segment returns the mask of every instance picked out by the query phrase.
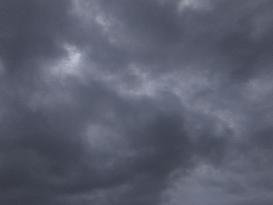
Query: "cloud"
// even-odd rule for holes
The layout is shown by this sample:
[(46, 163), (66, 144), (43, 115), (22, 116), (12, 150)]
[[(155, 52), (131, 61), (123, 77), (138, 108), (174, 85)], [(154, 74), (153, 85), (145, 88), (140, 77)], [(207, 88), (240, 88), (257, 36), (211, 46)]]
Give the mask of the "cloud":
[(27, 0), (23, 2), (16, 0), (1, 0), (0, 6), (0, 202), (4, 204), (95, 204), (99, 205), (114, 204), (131, 204), (142, 205), (151, 204), (174, 205), (182, 203), (186, 205), (197, 204), (270, 204), (273, 200), (270, 194), (272, 190), (272, 168), (270, 164), (272, 152), (271, 127), (272, 118), (271, 103), (272, 99), (271, 42), (272, 29), (271, 2), (267, 0), (257, 2), (245, 1), (216, 1), (141, 0), (135, 1), (73, 0), (65, 1)]

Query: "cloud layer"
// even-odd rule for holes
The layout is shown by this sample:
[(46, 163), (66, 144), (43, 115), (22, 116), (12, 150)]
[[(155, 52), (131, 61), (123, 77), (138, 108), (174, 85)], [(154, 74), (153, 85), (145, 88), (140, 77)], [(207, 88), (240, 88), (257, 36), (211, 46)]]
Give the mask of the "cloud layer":
[(273, 100), (272, 43), (272, 2), (268, 0), (253, 1), (233, 0), (139, 0), (135, 1), (121, 0), (112, 1), (98, 0), (1, 0), (0, 7), (0, 203), (10, 205), (24, 204), (33, 205), (85, 205), (89, 204), (102, 205), (114, 204), (119, 205), (188, 205), (201, 204), (268, 205), (273, 203), (272, 158), (273, 150), (272, 129), (273, 115), (272, 105)]

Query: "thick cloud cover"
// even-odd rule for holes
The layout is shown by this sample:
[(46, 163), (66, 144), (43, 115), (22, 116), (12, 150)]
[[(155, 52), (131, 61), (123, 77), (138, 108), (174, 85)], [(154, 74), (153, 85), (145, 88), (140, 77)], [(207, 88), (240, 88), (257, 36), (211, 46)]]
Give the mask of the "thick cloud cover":
[(67, 205), (71, 204), (120, 205), (221, 205), (268, 205), (273, 203), (273, 177), (272, 173), (273, 147), (273, 98), (272, 43), (273, 3), (268, 0), (253, 1), (239, 0), (23, 0), (0, 0), (0, 203), (10, 205)]

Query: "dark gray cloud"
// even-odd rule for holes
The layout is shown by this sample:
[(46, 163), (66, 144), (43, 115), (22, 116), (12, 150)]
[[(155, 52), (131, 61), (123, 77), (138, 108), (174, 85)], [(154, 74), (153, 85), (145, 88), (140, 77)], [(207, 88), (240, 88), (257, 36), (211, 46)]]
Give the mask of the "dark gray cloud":
[(0, 5), (0, 202), (7, 205), (26, 204), (76, 204), (83, 205), (92, 204), (103, 205), (114, 204), (150, 205), (235, 204), (269, 204), (273, 202), (272, 164), (272, 94), (273, 90), (272, 77), (271, 42), (273, 17), (271, 13), (273, 4), (268, 0), (259, 1), (195, 0), (139, 0), (135, 1), (59, 0), (54, 1), (38, 0), (1, 0)]

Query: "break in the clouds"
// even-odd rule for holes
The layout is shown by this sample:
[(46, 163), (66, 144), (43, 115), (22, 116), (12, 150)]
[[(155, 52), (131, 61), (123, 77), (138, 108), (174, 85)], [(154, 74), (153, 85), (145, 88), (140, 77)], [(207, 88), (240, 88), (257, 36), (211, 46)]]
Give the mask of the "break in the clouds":
[(0, 203), (8, 205), (90, 205), (182, 205), (268, 205), (273, 203), (273, 105), (273, 59), (273, 17), (272, 13), (273, 3), (269, 0), (114, 0), (0, 0)]

